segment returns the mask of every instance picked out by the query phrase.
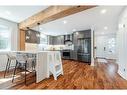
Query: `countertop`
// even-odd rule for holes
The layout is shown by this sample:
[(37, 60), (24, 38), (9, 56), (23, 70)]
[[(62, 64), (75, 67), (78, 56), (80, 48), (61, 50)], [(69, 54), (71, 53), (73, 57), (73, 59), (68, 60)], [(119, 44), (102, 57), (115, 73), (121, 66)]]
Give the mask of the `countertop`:
[(16, 52), (23, 53), (35, 53), (33, 54), (44, 52), (55, 52), (60, 50), (51, 51), (47, 50), (48, 51), (0, 51), (0, 55), (4, 55), (8, 53), (18, 53)]

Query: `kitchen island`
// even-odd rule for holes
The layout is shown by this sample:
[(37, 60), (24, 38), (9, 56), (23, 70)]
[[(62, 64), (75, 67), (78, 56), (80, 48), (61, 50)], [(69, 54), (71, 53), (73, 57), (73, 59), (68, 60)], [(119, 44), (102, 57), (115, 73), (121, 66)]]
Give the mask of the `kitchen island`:
[(49, 69), (49, 61), (51, 64), (51, 60), (49, 60), (49, 56), (50, 54), (54, 54), (59, 52), (61, 51), (12, 51), (15, 53), (32, 54), (36, 54), (36, 68), (35, 66), (36, 74), (36, 83), (37, 83), (41, 81), (46, 78), (49, 78), (50, 74)]

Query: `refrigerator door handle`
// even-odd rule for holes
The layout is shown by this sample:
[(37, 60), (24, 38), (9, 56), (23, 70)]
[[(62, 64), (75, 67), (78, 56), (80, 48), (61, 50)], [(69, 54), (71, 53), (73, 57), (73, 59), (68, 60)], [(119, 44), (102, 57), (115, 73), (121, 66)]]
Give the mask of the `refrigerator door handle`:
[(104, 51), (106, 51), (106, 47), (104, 47)]

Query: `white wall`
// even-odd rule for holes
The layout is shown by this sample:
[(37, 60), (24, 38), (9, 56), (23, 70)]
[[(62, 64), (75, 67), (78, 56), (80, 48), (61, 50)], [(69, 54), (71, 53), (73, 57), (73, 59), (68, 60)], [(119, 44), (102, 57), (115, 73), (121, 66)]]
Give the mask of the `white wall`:
[[(19, 44), (18, 46), (18, 37), (19, 39), (18, 35), (19, 31), (18, 33), (18, 24), (14, 22), (13, 22), (3, 19), (0, 18), (0, 24), (3, 25), (8, 26), (11, 33), (11, 36), (10, 41), (11, 39), (10, 43), (11, 47), (10, 45), (10, 49), (14, 51), (17, 50), (18, 50), (19, 46), (18, 48)], [(0, 71), (5, 70), (5, 68), (7, 60), (6, 53), (8, 52), (4, 51), (0, 51)]]
[(119, 28), (117, 34), (117, 53), (118, 51), (117, 56), (118, 54), (117, 58), (117, 62), (119, 66), (118, 72), (123, 78), (127, 80), (127, 6), (121, 14), (119, 20), (119, 26), (118, 24)]

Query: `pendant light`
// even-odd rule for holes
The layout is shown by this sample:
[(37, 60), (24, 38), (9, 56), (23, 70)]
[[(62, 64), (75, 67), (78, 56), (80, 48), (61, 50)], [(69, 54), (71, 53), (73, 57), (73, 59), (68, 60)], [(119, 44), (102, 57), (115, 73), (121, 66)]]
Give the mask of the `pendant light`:
[(28, 36), (27, 34), (26, 36), (26, 40), (29, 40), (30, 36), (30, 34), (29, 27), (27, 27)]
[[(40, 23), (37, 23), (38, 27), (38, 32), (40, 32)], [(36, 36), (39, 37), (40, 37), (39, 33), (37, 33)]]
[(40, 32), (40, 23), (37, 23), (38, 27), (38, 31)]

